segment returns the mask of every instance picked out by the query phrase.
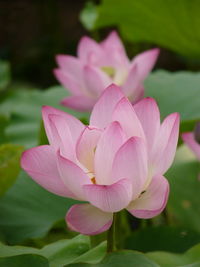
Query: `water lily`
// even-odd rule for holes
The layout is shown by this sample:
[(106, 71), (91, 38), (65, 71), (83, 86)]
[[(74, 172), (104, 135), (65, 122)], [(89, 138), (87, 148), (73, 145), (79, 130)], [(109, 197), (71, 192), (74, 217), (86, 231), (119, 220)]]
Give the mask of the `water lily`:
[(130, 61), (127, 56), (123, 45), (117, 33), (113, 30), (106, 39), (99, 43), (88, 37), (83, 37), (80, 41), (78, 47), (77, 58), (69, 55), (57, 55), (56, 60), (58, 64), (59, 68), (55, 69), (54, 73), (59, 82), (72, 94), (70, 96), (64, 99), (61, 103), (66, 106), (81, 111), (90, 111), (105, 88), (112, 83), (119, 85), (124, 94), (128, 97), (131, 102), (134, 103), (143, 97), (144, 93), (143, 81), (152, 69), (157, 59), (159, 53), (159, 49), (152, 49), (139, 54)]
[(169, 191), (169, 184), (163, 175), (171, 165), (175, 154), (178, 137), (179, 125), (179, 116), (176, 112), (166, 117), (161, 124), (159, 110), (154, 98), (145, 98), (133, 106), (116, 85), (111, 85), (105, 90), (92, 110), (89, 126), (85, 126), (76, 118), (64, 112), (51, 107), (45, 106), (42, 111), (45, 128), (49, 141), (49, 145), (39, 146), (28, 150), (23, 153), (21, 161), (22, 168), (40, 185), (54, 194), (87, 202), (72, 206), (67, 213), (66, 220), (69, 227), (73, 230), (83, 234), (92, 235), (100, 233), (110, 228), (113, 218), (113, 214), (123, 209), (127, 209), (134, 216), (140, 218), (151, 218), (162, 212), (167, 202)]

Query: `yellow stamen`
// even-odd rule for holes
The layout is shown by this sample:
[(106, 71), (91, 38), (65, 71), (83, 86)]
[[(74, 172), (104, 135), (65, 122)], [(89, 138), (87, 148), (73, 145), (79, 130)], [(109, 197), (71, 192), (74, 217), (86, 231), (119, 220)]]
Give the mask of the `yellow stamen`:
[(94, 176), (91, 180), (93, 184), (96, 184), (96, 181)]

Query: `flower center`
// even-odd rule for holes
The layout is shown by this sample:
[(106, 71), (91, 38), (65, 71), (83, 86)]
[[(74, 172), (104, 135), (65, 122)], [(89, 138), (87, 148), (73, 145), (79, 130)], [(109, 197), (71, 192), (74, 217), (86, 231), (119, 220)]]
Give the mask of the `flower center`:
[(113, 81), (113, 82), (119, 86), (123, 85), (123, 84), (125, 81), (127, 77), (128, 73), (126, 68), (115, 69), (114, 67), (110, 66), (102, 66), (100, 69), (110, 77)]
[(113, 67), (109, 66), (102, 66), (101, 69), (103, 71), (109, 76), (112, 78), (114, 78), (115, 74), (115, 69)]

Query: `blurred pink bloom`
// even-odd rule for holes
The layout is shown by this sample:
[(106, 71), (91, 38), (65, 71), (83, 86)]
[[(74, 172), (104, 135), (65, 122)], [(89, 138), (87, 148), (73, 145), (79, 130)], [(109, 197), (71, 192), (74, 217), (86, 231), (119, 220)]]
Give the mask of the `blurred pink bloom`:
[(182, 138), (185, 144), (191, 149), (198, 159), (199, 161), (200, 159), (200, 145), (195, 139), (194, 132), (187, 132), (182, 134)]
[(113, 30), (105, 40), (100, 43), (97, 43), (92, 39), (88, 37), (84, 37), (79, 41), (77, 57), (75, 57), (68, 55), (57, 55), (56, 59), (59, 66), (59, 68), (55, 69), (54, 73), (59, 82), (72, 94), (68, 97), (62, 100), (63, 105), (79, 111), (90, 111), (105, 88), (112, 83), (117, 84), (132, 103), (134, 103), (143, 97), (144, 93), (143, 82), (144, 80), (152, 69), (157, 59), (159, 53), (159, 49), (154, 49), (143, 52), (130, 61), (127, 56), (123, 45), (117, 33)]
[(50, 145), (45, 145), (33, 148), (24, 152), (21, 161), (22, 168), (38, 183), (49, 191), (58, 195), (89, 202), (85, 204), (78, 204), (71, 207), (66, 216), (67, 225), (73, 230), (83, 234), (92, 235), (100, 233), (106, 230), (112, 225), (113, 213), (126, 208), (133, 216), (140, 218), (150, 218), (159, 214), (164, 208), (168, 199), (169, 187), (168, 183), (163, 175), (171, 165), (175, 154), (178, 137), (179, 125), (179, 115), (175, 113), (168, 116), (161, 124), (158, 106), (153, 98), (145, 98), (133, 106), (116, 85), (110, 85), (103, 93), (94, 107), (91, 115), (89, 127), (84, 125), (74, 117), (64, 112), (48, 106), (43, 107), (43, 119)]

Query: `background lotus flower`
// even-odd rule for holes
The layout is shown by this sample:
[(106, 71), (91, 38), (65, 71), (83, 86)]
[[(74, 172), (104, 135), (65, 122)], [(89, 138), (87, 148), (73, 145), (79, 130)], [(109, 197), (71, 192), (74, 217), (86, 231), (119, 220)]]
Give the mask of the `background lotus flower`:
[(65, 98), (62, 102), (63, 105), (77, 110), (84, 111), (91, 110), (100, 95), (105, 88), (112, 83), (119, 85), (124, 93), (129, 99), (133, 103), (142, 98), (144, 94), (143, 82), (144, 80), (152, 69), (157, 59), (159, 53), (159, 49), (154, 49), (143, 52), (130, 61), (127, 56), (122, 43), (117, 33), (113, 30), (105, 40), (100, 43), (95, 42), (94, 40), (88, 37), (83, 37), (79, 42), (77, 57), (75, 57), (68, 55), (57, 55), (56, 60), (60, 68), (55, 69), (54, 73), (59, 82), (66, 88), (68, 89), (72, 96)]
[(193, 132), (187, 132), (182, 134), (182, 138), (186, 145), (191, 149), (198, 159), (199, 161), (200, 159), (200, 123), (199, 121), (196, 125), (196, 126)]
[(22, 168), (38, 183), (49, 191), (59, 195), (89, 202), (85, 204), (78, 204), (71, 207), (66, 216), (66, 220), (70, 228), (83, 234), (93, 235), (105, 231), (111, 226), (114, 213), (126, 208), (133, 215), (139, 218), (150, 218), (159, 214), (164, 208), (168, 199), (169, 187), (168, 183), (163, 175), (171, 165), (176, 149), (179, 125), (179, 115), (175, 113), (170, 115), (160, 124), (160, 116), (158, 106), (152, 98), (144, 98), (133, 107), (117, 86), (111, 85), (105, 90), (92, 111), (89, 126), (85, 126), (71, 115), (50, 107), (43, 107), (43, 118), (50, 145), (35, 147), (24, 152), (21, 161)]

